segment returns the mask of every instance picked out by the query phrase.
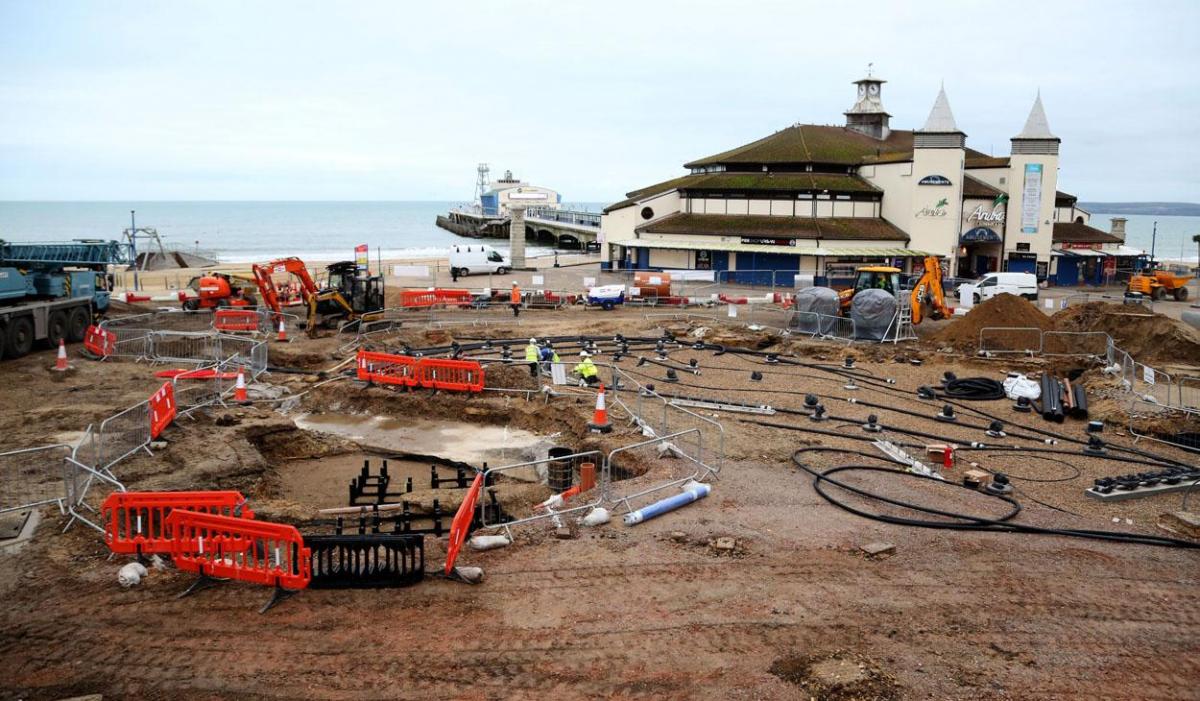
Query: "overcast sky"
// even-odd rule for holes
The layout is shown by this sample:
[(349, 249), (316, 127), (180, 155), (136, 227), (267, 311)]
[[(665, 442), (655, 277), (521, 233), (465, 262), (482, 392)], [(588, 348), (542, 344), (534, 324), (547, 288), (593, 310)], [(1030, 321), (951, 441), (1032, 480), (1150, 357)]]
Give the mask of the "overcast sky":
[(971, 148), (1005, 155), (1040, 87), (1051, 128), (1063, 141), (1059, 187), (1086, 200), (1200, 201), (1200, 69), (1200, 2), (799, 2), (711, 1), (335, 2), (77, 2), (0, 0), (0, 199), (232, 199), (465, 200), (471, 198), (477, 162), (559, 190), (567, 201), (612, 201), (635, 188), (682, 174), (681, 163), (756, 139), (794, 123), (840, 124), (869, 61), (887, 81), (882, 98), (896, 128), (920, 127), (942, 82)]

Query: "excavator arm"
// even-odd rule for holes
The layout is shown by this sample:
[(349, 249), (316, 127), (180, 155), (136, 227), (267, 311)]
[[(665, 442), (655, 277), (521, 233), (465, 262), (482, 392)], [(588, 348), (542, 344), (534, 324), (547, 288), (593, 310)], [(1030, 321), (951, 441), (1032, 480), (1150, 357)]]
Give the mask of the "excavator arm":
[(950, 311), (945, 304), (942, 282), (942, 272), (939, 258), (935, 256), (929, 256), (924, 259), (924, 271), (921, 277), (914, 286), (911, 295), (911, 312), (913, 325), (919, 324), (924, 316), (926, 303), (932, 308), (933, 317), (937, 319), (950, 316)]
[(263, 265), (256, 264), (251, 268), (264, 304), (276, 314), (282, 314), (282, 307), (271, 275), (284, 273), (295, 276), (299, 280), (301, 295), (308, 309), (307, 331), (311, 336), (315, 331), (318, 302), (326, 298), (334, 299), (349, 311), (349, 306), (337, 291), (321, 293), (301, 259), (290, 257), (273, 261)]

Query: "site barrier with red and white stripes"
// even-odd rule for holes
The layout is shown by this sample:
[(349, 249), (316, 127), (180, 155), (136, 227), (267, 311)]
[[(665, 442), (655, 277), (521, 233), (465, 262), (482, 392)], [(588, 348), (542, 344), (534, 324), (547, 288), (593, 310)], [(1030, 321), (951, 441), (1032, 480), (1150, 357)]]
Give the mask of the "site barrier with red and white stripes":
[(380, 384), (464, 392), (482, 392), (485, 380), (483, 366), (476, 360), (455, 360), (435, 358), (415, 358), (411, 356), (359, 350), (357, 357), (357, 376), (359, 380)]
[(114, 492), (105, 499), (101, 508), (101, 520), (104, 525), (106, 543), (112, 552), (123, 554), (169, 553), (171, 549), (171, 531), (166, 526), (166, 518), (174, 509), (185, 509), (189, 511), (253, 519), (254, 511), (244, 507), (247, 499), (238, 491), (167, 491), (163, 492)]
[(293, 590), (306, 588), (311, 580), (311, 552), (304, 544), (301, 534), (295, 527), (288, 525), (179, 509), (173, 509), (165, 520), (172, 559), (179, 569), (209, 577), (224, 578)]

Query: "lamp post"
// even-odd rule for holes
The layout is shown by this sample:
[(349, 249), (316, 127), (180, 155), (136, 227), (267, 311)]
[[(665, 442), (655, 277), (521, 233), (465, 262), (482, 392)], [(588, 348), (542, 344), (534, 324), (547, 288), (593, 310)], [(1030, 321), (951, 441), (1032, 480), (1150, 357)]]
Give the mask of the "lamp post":
[(1155, 254), (1156, 241), (1157, 221), (1154, 221), (1152, 231), (1152, 244), (1151, 248), (1150, 261), (1152, 268), (1156, 267)]
[(131, 210), (130, 245), (132, 262), (134, 270), (134, 292), (139, 290), (138, 264), (136, 246), (136, 229), (135, 210)]

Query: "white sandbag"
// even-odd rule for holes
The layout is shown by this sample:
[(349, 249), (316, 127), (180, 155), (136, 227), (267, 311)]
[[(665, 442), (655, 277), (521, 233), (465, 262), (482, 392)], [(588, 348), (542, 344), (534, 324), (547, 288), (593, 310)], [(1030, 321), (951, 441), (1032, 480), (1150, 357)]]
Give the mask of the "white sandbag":
[(128, 588), (139, 584), (142, 578), (146, 576), (148, 572), (146, 568), (139, 562), (131, 562), (121, 567), (118, 573), (118, 583), (123, 587)]
[(506, 535), (478, 535), (471, 538), (469, 542), (470, 547), (474, 550), (483, 551), (505, 547), (512, 543)]

